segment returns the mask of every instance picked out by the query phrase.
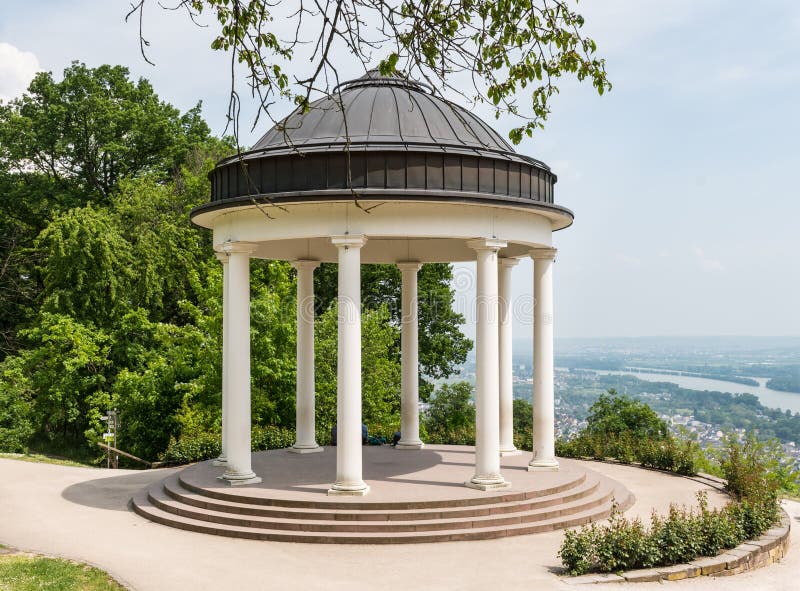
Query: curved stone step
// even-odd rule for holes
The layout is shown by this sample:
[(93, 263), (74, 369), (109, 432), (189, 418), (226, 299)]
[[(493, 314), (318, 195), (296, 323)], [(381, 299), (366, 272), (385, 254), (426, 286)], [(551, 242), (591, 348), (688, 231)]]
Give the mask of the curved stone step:
[(502, 527), (515, 524), (537, 522), (576, 514), (609, 503), (614, 489), (607, 483), (594, 495), (550, 507), (474, 517), (464, 516), (453, 518), (402, 519), (376, 521), (352, 520), (339, 520), (334, 515), (332, 519), (308, 518), (292, 519), (258, 516), (247, 516), (190, 506), (177, 501), (167, 494), (160, 482), (149, 488), (148, 499), (151, 504), (166, 512), (193, 519), (231, 526), (280, 530), (327, 532), (381, 532), (388, 533), (472, 529), (488, 527)]
[(351, 521), (413, 520), (462, 518), (505, 514), (557, 506), (587, 497), (595, 492), (600, 485), (600, 480), (594, 473), (574, 488), (564, 492), (542, 497), (511, 502), (448, 508), (400, 509), (372, 509), (354, 510), (346, 509), (275, 507), (220, 500), (188, 490), (182, 487), (177, 476), (173, 475), (163, 481), (166, 493), (174, 500), (193, 507), (224, 513), (285, 519), (305, 519)]
[(191, 481), (186, 469), (178, 474), (179, 483), (184, 489), (200, 495), (219, 500), (251, 505), (290, 508), (322, 509), (337, 510), (390, 510), (447, 508), (486, 505), (528, 500), (565, 492), (583, 483), (587, 477), (585, 472), (576, 475), (572, 479), (554, 486), (534, 490), (512, 491), (480, 494), (467, 498), (414, 501), (381, 502), (352, 500), (340, 501), (321, 499), (310, 501), (250, 495), (244, 489), (233, 492), (219, 488), (205, 488)]
[[(161, 509), (150, 502), (147, 491), (141, 491), (132, 498), (132, 509), (139, 515), (157, 523), (189, 531), (249, 539), (315, 543), (387, 544), (392, 543), (414, 543), (487, 539), (518, 535), (532, 534), (581, 525), (607, 517), (611, 509), (610, 502), (566, 517), (556, 517), (533, 523), (520, 523), (501, 526), (479, 527), (454, 531), (452, 530), (400, 532), (334, 532), (290, 531), (218, 524), (173, 514)], [(622, 511), (633, 503), (633, 497), (622, 487), (616, 487), (612, 490)]]

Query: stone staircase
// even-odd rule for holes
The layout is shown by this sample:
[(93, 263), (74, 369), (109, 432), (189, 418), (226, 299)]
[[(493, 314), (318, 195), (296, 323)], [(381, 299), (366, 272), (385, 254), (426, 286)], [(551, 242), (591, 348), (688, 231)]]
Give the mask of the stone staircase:
[(624, 510), (634, 503), (632, 495), (621, 485), (590, 470), (585, 470), (554, 486), (520, 491), (509, 490), (450, 499), (381, 501), (357, 500), (331, 500), (323, 496), (314, 500), (273, 498), (217, 487), (199, 487), (179, 472), (137, 493), (132, 500), (132, 508), (138, 514), (154, 522), (190, 531), (248, 539), (318, 543), (384, 544), (474, 540), (540, 533), (584, 524), (607, 517), (614, 501)]

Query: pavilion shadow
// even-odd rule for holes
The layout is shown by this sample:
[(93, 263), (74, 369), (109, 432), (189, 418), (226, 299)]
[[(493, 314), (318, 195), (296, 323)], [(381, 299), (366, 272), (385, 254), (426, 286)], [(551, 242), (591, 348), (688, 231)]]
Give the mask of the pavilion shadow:
[(64, 489), (61, 494), (64, 499), (73, 503), (95, 508), (120, 511), (129, 511), (128, 504), (132, 495), (147, 486), (168, 476), (175, 469), (156, 469), (114, 476), (101, 477), (88, 481), (76, 483)]

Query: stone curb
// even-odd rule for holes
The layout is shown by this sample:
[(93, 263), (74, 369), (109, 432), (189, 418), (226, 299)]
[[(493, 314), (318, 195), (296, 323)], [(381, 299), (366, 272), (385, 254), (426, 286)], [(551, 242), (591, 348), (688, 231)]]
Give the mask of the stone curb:
[(714, 557), (703, 557), (686, 564), (634, 570), (616, 574), (592, 574), (564, 579), (567, 584), (576, 585), (609, 583), (674, 581), (702, 576), (729, 576), (767, 566), (782, 559), (788, 553), (791, 524), (788, 514), (782, 509), (780, 525), (769, 530), (756, 540), (747, 541)]

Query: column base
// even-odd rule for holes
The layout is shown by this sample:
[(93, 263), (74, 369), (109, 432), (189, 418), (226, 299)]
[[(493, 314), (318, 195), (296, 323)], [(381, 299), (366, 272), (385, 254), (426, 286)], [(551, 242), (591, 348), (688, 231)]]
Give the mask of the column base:
[(424, 443), (420, 441), (416, 442), (405, 442), (401, 441), (394, 445), (395, 449), (406, 450), (418, 450), (424, 448)]
[(219, 480), (231, 486), (241, 486), (260, 483), (262, 479), (252, 472), (249, 474), (236, 474), (232, 475), (224, 474), (218, 477)]
[(304, 454), (317, 453), (324, 452), (325, 448), (318, 445), (314, 447), (297, 447), (293, 446), (287, 449), (288, 453), (300, 454)]
[(546, 471), (559, 471), (559, 464), (557, 460), (534, 460), (529, 463), (527, 468), (529, 472)]
[(220, 456), (219, 458), (215, 459), (212, 461), (212, 465), (215, 466), (227, 467), (228, 463), (227, 458)]
[(521, 451), (513, 446), (512, 448), (503, 450), (502, 448), (499, 453), (501, 457), (513, 456), (517, 456), (522, 454), (522, 451)]
[(364, 496), (368, 494), (371, 488), (368, 485), (364, 484), (364, 488), (352, 489), (343, 489), (337, 488), (335, 483), (327, 492), (327, 496)]
[(505, 481), (495, 483), (487, 482), (476, 482), (469, 480), (470, 481), (465, 481), (464, 485), (469, 488), (477, 490), (486, 491), (509, 488), (512, 486), (511, 482)]

